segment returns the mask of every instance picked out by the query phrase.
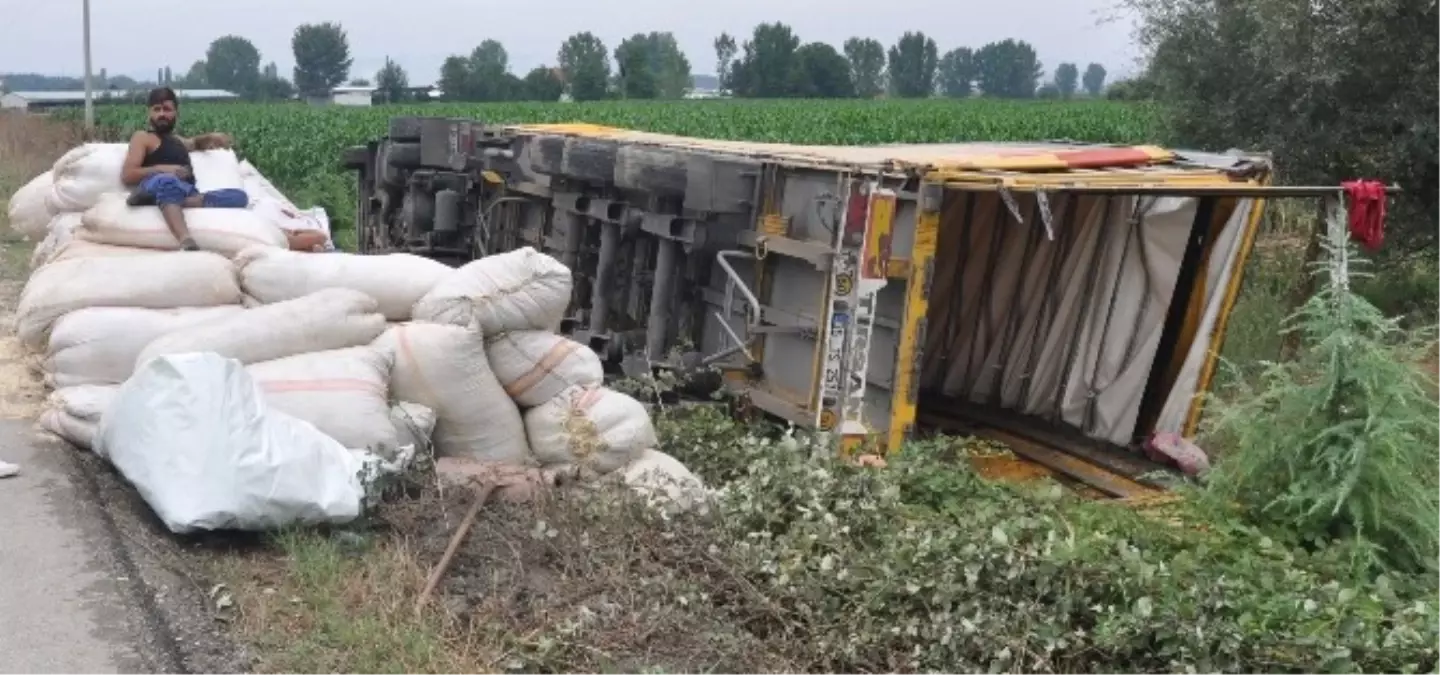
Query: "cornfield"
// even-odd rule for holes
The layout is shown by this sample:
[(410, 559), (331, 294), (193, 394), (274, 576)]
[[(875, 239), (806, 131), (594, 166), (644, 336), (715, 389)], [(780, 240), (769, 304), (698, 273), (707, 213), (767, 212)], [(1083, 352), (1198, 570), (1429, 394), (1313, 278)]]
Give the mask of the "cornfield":
[[(238, 151), (303, 207), (308, 201), (325, 206), (341, 229), (348, 226), (353, 200), (352, 178), (339, 168), (341, 149), (383, 136), (391, 117), (405, 115), (446, 116), (495, 123), (584, 122), (697, 137), (807, 144), (853, 145), (977, 141), (1069, 140), (1100, 143), (1154, 142), (1160, 134), (1157, 111), (1148, 105), (1105, 101), (1062, 102), (977, 100), (960, 102), (940, 100), (908, 101), (783, 100), (779, 101), (713, 101), (558, 103), (424, 104), (362, 108), (292, 104), (193, 104), (181, 106), (181, 131), (187, 133), (225, 131), (234, 137)], [(145, 122), (145, 111), (137, 106), (103, 106), (97, 109), (98, 123), (111, 135), (122, 137)]]

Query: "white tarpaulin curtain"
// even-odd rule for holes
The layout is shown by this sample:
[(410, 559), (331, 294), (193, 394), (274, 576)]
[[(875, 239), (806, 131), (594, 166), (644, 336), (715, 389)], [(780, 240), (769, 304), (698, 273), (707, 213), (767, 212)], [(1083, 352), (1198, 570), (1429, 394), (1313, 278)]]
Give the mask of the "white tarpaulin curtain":
[(1198, 386), (1198, 380), (1208, 353), (1215, 341), (1214, 334), (1230, 281), (1239, 270), (1238, 263), (1246, 229), (1255, 205), (1254, 200), (1242, 200), (1217, 237), (1210, 256), (1203, 317), (1194, 341), (1189, 350), (1172, 388), (1157, 419), (1155, 432), (1182, 433)]
[[(1049, 240), (1032, 196), (1014, 196), (1025, 223), (1018, 223), (997, 194), (956, 192), (946, 196), (927, 331), (922, 387), (953, 397), (1073, 425), (1091, 438), (1129, 445), (1197, 206), (1195, 198), (1072, 196), (1051, 199), (1053, 240)], [(1216, 243), (1216, 256), (1207, 273), (1205, 319), (1171, 399), (1190, 399), (1223, 293), (1248, 207), (1232, 215)]]

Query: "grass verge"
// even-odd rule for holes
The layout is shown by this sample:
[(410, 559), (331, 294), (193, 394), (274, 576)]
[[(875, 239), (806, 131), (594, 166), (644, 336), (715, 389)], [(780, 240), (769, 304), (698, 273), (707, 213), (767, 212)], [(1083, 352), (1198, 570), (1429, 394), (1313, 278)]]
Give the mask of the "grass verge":
[(232, 622), (235, 629), (252, 643), (257, 659), (253, 665), (259, 672), (469, 672), (474, 660), (447, 639), (445, 622), (430, 617), (416, 619), (412, 604), (424, 582), (426, 572), (403, 541), (344, 533), (329, 534), (312, 531), (290, 531), (271, 537), (266, 547), (245, 554), (213, 557), (208, 576), (226, 584), (216, 594), (222, 605), (238, 599)]
[(842, 464), (781, 430), (736, 422), (717, 409), (668, 410), (658, 418), (663, 445), (726, 494), (706, 513), (664, 518), (617, 491), (569, 491), (534, 505), (486, 507), (424, 618), (409, 613), (424, 572), (436, 563), (467, 502), (464, 494), (425, 495), (390, 502), (358, 533), (289, 533), (273, 538), (266, 559), (233, 571), (238, 628), (266, 652), (265, 671), (561, 672), (1184, 671), (1432, 671), (1436, 668), (1434, 581), (1417, 576), (1355, 577), (1346, 543), (1312, 549), (1280, 530), (1258, 529), (1203, 495), (1145, 511), (1071, 498), (1047, 480), (1012, 487), (981, 479), (964, 461), (973, 445), (950, 438), (912, 445), (881, 471)]
[[(666, 413), (658, 421), (666, 448), (730, 496), (712, 516), (663, 520), (618, 501), (577, 494), (531, 507), (486, 508), (430, 612), (418, 619), (408, 607), (464, 509), (464, 496), (435, 494), (388, 504), (365, 534), (297, 532), (276, 537), (255, 564), (216, 572), (220, 578), (244, 577), (234, 585), (241, 633), (266, 654), (260, 665), (265, 671), (556, 672), (704, 672), (982, 670), (1045, 672), (1096, 670), (1436, 671), (1434, 580), (1424, 575), (1355, 573), (1356, 544), (1307, 540), (1285, 527), (1260, 527), (1200, 492), (1179, 504), (1140, 513), (1112, 504), (1086, 504), (1062, 496), (1044, 476), (1023, 486), (996, 485), (967, 468), (968, 443), (910, 448), (884, 477), (803, 456), (804, 444), (706, 413), (690, 419)], [(1274, 212), (1257, 247), (1226, 346), (1225, 394), (1259, 375), (1261, 361), (1275, 358), (1309, 230), (1308, 214), (1282, 207)], [(1424, 264), (1411, 262), (1358, 285), (1386, 313), (1407, 312), (1419, 324), (1434, 318)]]

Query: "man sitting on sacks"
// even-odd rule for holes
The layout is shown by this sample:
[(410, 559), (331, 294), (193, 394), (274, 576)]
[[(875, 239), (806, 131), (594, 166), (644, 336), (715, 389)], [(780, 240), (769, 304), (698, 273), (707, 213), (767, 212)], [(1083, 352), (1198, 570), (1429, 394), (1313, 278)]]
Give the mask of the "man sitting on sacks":
[(149, 129), (135, 132), (131, 137), (121, 176), (123, 184), (135, 187), (128, 201), (131, 206), (158, 205), (167, 225), (184, 250), (200, 250), (186, 225), (183, 207), (244, 208), (248, 205), (248, 197), (242, 189), (223, 189), (201, 194), (196, 187), (189, 152), (229, 147), (230, 139), (226, 134), (212, 133), (186, 138), (174, 133), (178, 114), (178, 98), (171, 88), (162, 86), (152, 90), (147, 97)]
[[(246, 208), (249, 204), (249, 196), (242, 189), (228, 188), (202, 193), (196, 187), (190, 152), (231, 147), (231, 137), (222, 133), (209, 133), (187, 138), (174, 133), (178, 115), (178, 99), (172, 88), (163, 86), (152, 89), (147, 98), (149, 130), (135, 132), (131, 137), (121, 176), (123, 184), (135, 187), (127, 202), (132, 206), (157, 205), (166, 223), (184, 251), (200, 250), (186, 224), (183, 208)], [(325, 243), (325, 235), (307, 231), (284, 230), (291, 250), (314, 251)]]

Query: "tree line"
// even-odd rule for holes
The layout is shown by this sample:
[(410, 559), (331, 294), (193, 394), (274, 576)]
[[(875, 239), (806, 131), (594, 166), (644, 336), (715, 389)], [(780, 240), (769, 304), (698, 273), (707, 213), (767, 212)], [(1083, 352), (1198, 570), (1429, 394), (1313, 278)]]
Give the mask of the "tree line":
[(1088, 64), (1082, 80), (1077, 64), (1061, 63), (1051, 82), (1041, 85), (1045, 70), (1033, 46), (1023, 40), (1007, 39), (986, 44), (978, 49), (961, 46), (940, 54), (936, 41), (921, 31), (907, 32), (888, 48), (874, 38), (849, 38), (839, 50), (823, 42), (803, 43), (789, 26), (778, 22), (760, 24), (742, 45), (730, 34), (721, 34), (714, 43), (721, 86), (734, 96), (748, 98), (818, 97), (825, 98), (875, 98), (884, 95), (901, 98), (922, 98), (937, 95), (960, 99), (978, 94), (998, 98), (1073, 97), (1082, 87), (1090, 96), (1099, 96), (1103, 90), (1107, 71), (1099, 63)]
[(291, 45), (295, 65), (289, 78), (281, 74), (275, 62), (262, 63), (261, 53), (249, 39), (236, 35), (226, 35), (212, 41), (203, 58), (193, 63), (184, 74), (176, 77), (167, 65), (156, 75), (159, 83), (182, 88), (211, 88), (227, 90), (251, 100), (284, 100), (296, 96), (325, 96), (334, 88), (346, 82), (353, 64), (347, 34), (337, 22), (299, 25), (292, 34)]
[[(1121, 0), (1137, 19), (1137, 36), (1148, 62), (1144, 73), (1109, 92), (1117, 97), (1162, 101), (1171, 143), (1221, 150), (1238, 146), (1269, 151), (1286, 182), (1332, 185), (1355, 178), (1377, 178), (1397, 184), (1404, 191), (1395, 196), (1389, 213), (1384, 252), (1424, 254), (1434, 260), (1440, 214), (1440, 97), (1440, 36), (1435, 29), (1440, 16), (1435, 0), (1316, 0), (1298, 3), (1287, 0)], [(1434, 286), (1422, 295), (1434, 310)]]
[[(1106, 70), (1098, 63), (1089, 64), (1082, 75), (1076, 63), (1061, 63), (1050, 82), (1042, 83), (1044, 71), (1032, 44), (1008, 38), (978, 48), (958, 47), (940, 56), (935, 41), (921, 32), (907, 32), (889, 49), (873, 38), (851, 38), (844, 43), (843, 52), (824, 42), (803, 43), (789, 26), (779, 22), (758, 24), (743, 45), (726, 32), (714, 39), (718, 89), (738, 98), (920, 98), (938, 95), (960, 99), (978, 94), (1002, 98), (1071, 97), (1080, 92), (1099, 97), (1105, 88)], [(566, 93), (575, 100), (682, 98), (692, 87), (691, 64), (670, 32), (635, 33), (610, 51), (601, 38), (586, 30), (566, 38), (557, 53), (555, 66), (538, 66), (521, 78), (510, 72), (505, 48), (496, 40), (486, 40), (468, 56), (453, 55), (442, 66), (439, 84), (447, 98), (470, 101), (553, 100)]]
[[(726, 32), (715, 38), (716, 86), (721, 93), (740, 98), (921, 98), (939, 95), (958, 99), (975, 95), (1008, 98), (1099, 96), (1105, 88), (1106, 70), (1098, 63), (1090, 63), (1082, 73), (1076, 63), (1060, 63), (1048, 82), (1034, 47), (1023, 40), (1003, 39), (975, 49), (959, 46), (940, 55), (935, 41), (920, 31), (907, 32), (888, 48), (873, 38), (850, 37), (839, 50), (824, 42), (803, 42), (788, 25), (777, 22), (759, 24), (742, 44)], [(586, 30), (566, 38), (558, 49), (554, 65), (539, 65), (520, 77), (511, 71), (507, 49), (498, 40), (484, 40), (468, 54), (451, 55), (442, 63), (437, 84), (446, 99), (464, 101), (553, 101), (565, 96), (578, 101), (613, 99), (682, 99), (693, 88), (692, 66), (671, 32), (635, 33), (611, 49), (596, 35)], [(394, 102), (406, 99), (411, 91), (407, 71), (389, 59), (371, 78), (350, 79), (353, 61), (346, 31), (336, 22), (297, 26), (290, 42), (296, 66), (287, 79), (273, 61), (263, 65), (260, 51), (246, 38), (230, 34), (214, 40), (203, 57), (176, 78), (168, 66), (157, 73), (157, 82), (179, 87), (227, 89), (253, 101), (324, 96), (343, 83), (376, 86), (378, 100)]]

